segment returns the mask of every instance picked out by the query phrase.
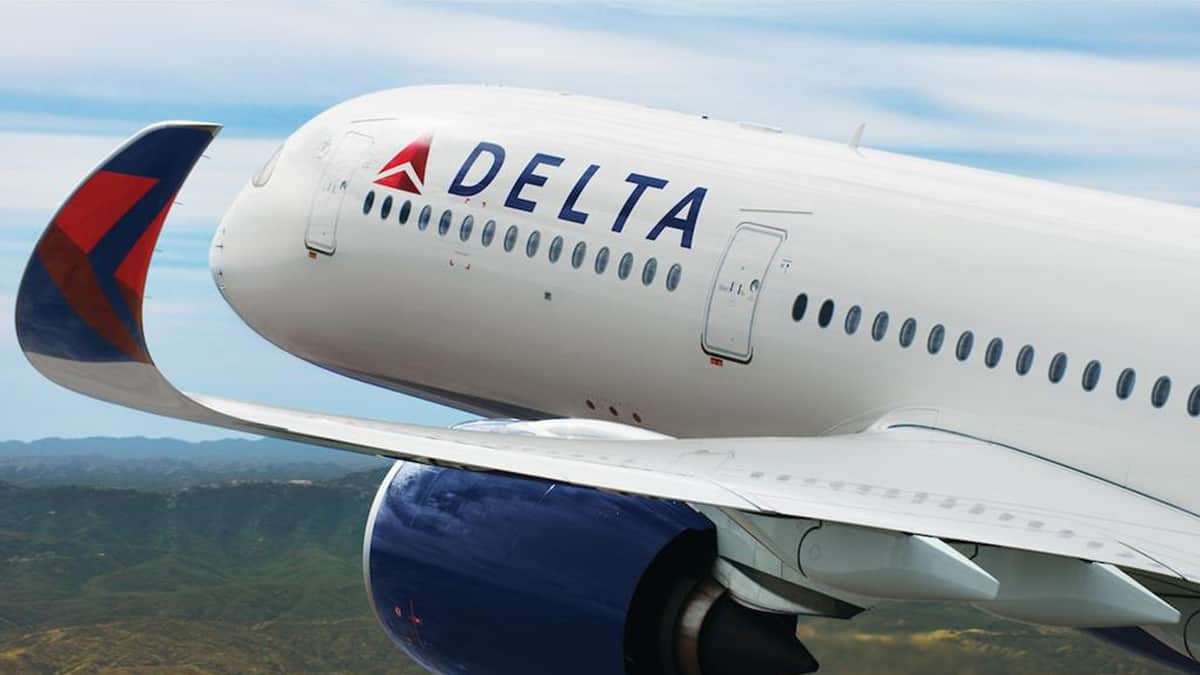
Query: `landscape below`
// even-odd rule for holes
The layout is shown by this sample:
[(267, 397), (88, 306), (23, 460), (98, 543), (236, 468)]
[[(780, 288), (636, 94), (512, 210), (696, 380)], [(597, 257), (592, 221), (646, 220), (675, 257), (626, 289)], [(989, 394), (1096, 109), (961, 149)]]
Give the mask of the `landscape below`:
[[(369, 504), (388, 466), (381, 460), (264, 441), (229, 441), (201, 444), (145, 439), (57, 439), (32, 444), (0, 443), (0, 672), (240, 673), (269, 672), (424, 673), (391, 644), (368, 611), (361, 578), (361, 539)], [(997, 619), (967, 607), (903, 604), (869, 612), (853, 621), (803, 620), (798, 633), (822, 663), (822, 673), (1156, 673), (1164, 671), (1073, 631), (1030, 626)]]

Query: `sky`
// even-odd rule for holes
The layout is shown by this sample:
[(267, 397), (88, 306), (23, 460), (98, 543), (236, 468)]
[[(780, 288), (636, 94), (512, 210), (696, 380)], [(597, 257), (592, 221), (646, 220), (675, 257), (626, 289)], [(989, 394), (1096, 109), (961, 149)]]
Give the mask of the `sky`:
[[(341, 100), (375, 90), (428, 83), (489, 83), (589, 94), (728, 119), (766, 124), (807, 136), (847, 141), (860, 123), (867, 123), (862, 145), (1200, 207), (1200, 2), (832, 2), (697, 0), (567, 0), (400, 3), (18, 2), (6, 4), (0, 28), (0, 312), (10, 317), (25, 259), (60, 202), (98, 161), (141, 126), (164, 119), (202, 119), (226, 125), (186, 186), (165, 227), (151, 270), (145, 310), (147, 338), (157, 363), (183, 390), (370, 417), (438, 424), (466, 419), (467, 415), (325, 373), (270, 346), (241, 323), (219, 297), (207, 270), (207, 245), (223, 210), (284, 137), (310, 117)], [(128, 411), (64, 391), (39, 377), (19, 353), (11, 320), (0, 322), (0, 439), (101, 435), (171, 436), (190, 439), (226, 437), (228, 432)]]

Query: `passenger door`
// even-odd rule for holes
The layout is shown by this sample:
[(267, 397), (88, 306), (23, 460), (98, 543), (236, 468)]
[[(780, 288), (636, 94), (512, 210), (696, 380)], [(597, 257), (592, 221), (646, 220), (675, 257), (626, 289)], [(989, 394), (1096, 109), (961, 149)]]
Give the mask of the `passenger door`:
[(753, 353), (752, 332), (755, 310), (765, 282), (765, 277), (775, 255), (786, 234), (780, 230), (750, 223), (744, 223), (738, 227), (723, 256), (709, 298), (702, 341), (703, 349), (710, 354), (742, 362), (750, 362)]
[(371, 136), (355, 131), (351, 131), (344, 134), (333, 150), (332, 157), (328, 162), (322, 175), (312, 202), (305, 240), (306, 246), (313, 250), (332, 255), (336, 248), (336, 232), (344, 201), (353, 184), (354, 177), (370, 158), (369, 150), (374, 141)]

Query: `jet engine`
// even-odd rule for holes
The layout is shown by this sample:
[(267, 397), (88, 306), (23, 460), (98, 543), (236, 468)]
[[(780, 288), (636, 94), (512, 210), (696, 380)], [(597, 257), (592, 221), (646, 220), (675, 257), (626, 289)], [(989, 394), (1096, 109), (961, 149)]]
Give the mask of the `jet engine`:
[(816, 671), (817, 663), (795, 636), (795, 617), (752, 610), (736, 603), (710, 575), (716, 552), (715, 528), (707, 518), (682, 503), (612, 493), (502, 474), (474, 472), (398, 462), (382, 483), (371, 509), (364, 540), (364, 572), (369, 602), (390, 638), (412, 658), (435, 673), (513, 675), (555, 674), (786, 675)]

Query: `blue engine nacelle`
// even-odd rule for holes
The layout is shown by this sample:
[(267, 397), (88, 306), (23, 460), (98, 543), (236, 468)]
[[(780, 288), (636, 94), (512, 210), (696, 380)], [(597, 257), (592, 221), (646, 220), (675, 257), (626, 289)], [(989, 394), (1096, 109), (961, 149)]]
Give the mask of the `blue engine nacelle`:
[(364, 541), (364, 571), (370, 603), (390, 638), (415, 660), (434, 672), (503, 675), (685, 673), (720, 675), (730, 672), (798, 673), (814, 671), (816, 663), (794, 636), (794, 618), (754, 612), (732, 602), (708, 576), (717, 549), (713, 524), (686, 504), (624, 495), (506, 475), (437, 468), (399, 461), (382, 484), (371, 510)]

